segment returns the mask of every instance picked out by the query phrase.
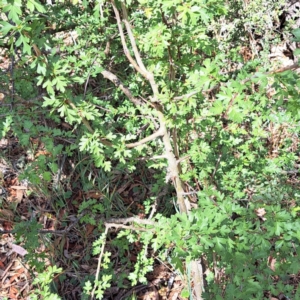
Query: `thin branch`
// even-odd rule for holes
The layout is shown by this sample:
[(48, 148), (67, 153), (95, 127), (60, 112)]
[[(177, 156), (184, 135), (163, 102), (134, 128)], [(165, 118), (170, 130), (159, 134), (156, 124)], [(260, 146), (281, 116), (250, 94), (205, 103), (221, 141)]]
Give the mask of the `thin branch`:
[[(94, 131), (89, 122), (86, 118), (82, 116), (82, 114), (77, 108), (74, 103), (69, 100), (66, 100), (67, 103), (77, 112), (80, 117), (82, 121), (82, 122), (87, 129), (91, 134), (94, 134), (95, 131)], [(112, 146), (112, 144), (111, 142), (104, 139), (100, 139), (101, 143), (107, 146)]]
[(123, 3), (121, 3), (123, 12), (124, 20), (126, 28), (131, 44), (133, 50), (136, 58), (138, 62), (138, 65), (136, 62), (132, 57), (129, 52), (126, 42), (121, 23), (121, 20), (119, 12), (117, 8), (116, 9), (115, 1), (111, 0), (112, 5), (116, 16), (118, 27), (121, 39), (122, 44), (125, 54), (129, 61), (140, 74), (148, 80), (151, 86), (153, 93), (154, 97), (152, 98), (152, 102), (159, 102), (157, 97), (158, 97), (159, 92), (158, 91), (158, 87), (154, 79), (154, 75), (146, 69), (143, 63), (135, 42), (135, 39), (133, 34), (128, 20), (128, 16), (127, 12), (126, 7)]
[(133, 52), (134, 52), (135, 58), (139, 66), (145, 73), (145, 75), (148, 75), (148, 72), (142, 60), (140, 55), (136, 44), (135, 39), (132, 33), (130, 24), (128, 18), (127, 10), (125, 5), (124, 2), (121, 2), (121, 6), (123, 15), (123, 20), (125, 24), (125, 26), (129, 36)]
[[(298, 63), (294, 63), (293, 65), (285, 67), (282, 67), (272, 71), (266, 72), (261, 73), (264, 75), (271, 75), (281, 73), (290, 70), (295, 70), (299, 68), (300, 68), (300, 65), (299, 67)], [(259, 75), (261, 75), (257, 72), (252, 76), (248, 78), (247, 78), (240, 83), (244, 84), (252, 80), (253, 79), (258, 78)]]
[(120, 81), (118, 77), (109, 71), (105, 70), (104, 69), (101, 73), (104, 77), (114, 83), (116, 87), (120, 88), (123, 92), (128, 98), (128, 99), (136, 105), (139, 106), (143, 104), (143, 103), (141, 100), (134, 97), (129, 89)]
[(182, 157), (177, 160), (177, 163), (183, 162), (182, 161), (187, 159), (190, 158), (190, 155), (189, 155)]
[[(183, 188), (183, 184), (180, 178), (180, 170), (178, 165), (167, 129), (165, 117), (162, 106), (160, 104), (158, 87), (153, 74), (146, 69), (142, 61), (135, 42), (135, 38), (131, 30), (128, 20), (127, 11), (124, 3), (121, 3), (125, 25), (130, 39), (132, 48), (139, 65), (138, 66), (130, 55), (127, 46), (121, 24), (119, 13), (115, 5), (115, 1), (111, 0), (118, 24), (118, 26), (125, 54), (128, 58), (129, 62), (133, 63), (136, 70), (149, 81), (152, 89), (153, 95), (150, 99), (155, 106), (155, 107), (159, 121), (159, 130), (150, 136), (140, 141), (140, 142), (131, 144), (131, 146), (138, 146), (157, 137), (162, 135), (165, 153), (168, 161), (168, 174), (172, 180), (177, 194), (177, 203), (182, 214), (187, 214), (190, 212), (191, 208), (190, 202), (183, 195), (184, 190)], [(194, 271), (194, 282), (197, 283), (197, 288), (199, 288), (198, 279), (204, 276), (196, 268)], [(200, 286), (198, 293), (201, 295), (202, 291)], [(197, 296), (197, 300), (201, 300)]]
[(285, 67), (282, 67), (273, 71), (270, 71), (269, 74), (281, 73), (282, 72), (289, 70), (295, 70), (299, 68), (300, 68), (300, 65), (298, 63), (294, 63), (293, 65)]
[(148, 225), (153, 226), (157, 224), (153, 221), (146, 219), (142, 219), (134, 217), (129, 217), (131, 218), (119, 218), (121, 219), (113, 218), (109, 219), (105, 224), (106, 228), (117, 228), (128, 229), (136, 231), (151, 231), (154, 229), (135, 227), (137, 226), (131, 226), (125, 225), (123, 224), (134, 223), (145, 225)]
[(160, 128), (159, 130), (149, 136), (148, 136), (143, 139), (139, 141), (134, 143), (126, 144), (126, 147), (129, 148), (134, 148), (138, 146), (142, 145), (157, 138), (158, 137), (163, 136), (165, 133), (164, 129)]
[[(49, 234), (60, 235), (64, 235), (70, 232), (73, 227), (78, 223), (80, 218), (76, 218), (76, 220), (64, 230), (49, 230), (43, 229), (38, 231), (38, 234)], [(14, 234), (17, 232), (14, 230), (0, 230), (0, 234)]]
[[(103, 245), (102, 243), (101, 251), (99, 256), (97, 268), (95, 278), (97, 281), (98, 279), (101, 267), (101, 263), (104, 252), (104, 250), (106, 242), (106, 237), (108, 232), (108, 228), (107, 226), (104, 233), (105, 239), (104, 241), (103, 239)], [(91, 293), (91, 300), (94, 299), (94, 295), (97, 287), (97, 284), (94, 284), (94, 287)]]
[(123, 48), (125, 54), (130, 63), (131, 63), (136, 70), (138, 72), (142, 75), (147, 79), (147, 72), (145, 72), (145, 70), (140, 68), (140, 67), (132, 57), (127, 46), (124, 34), (122, 27), (122, 24), (119, 12), (117, 8), (114, 0), (111, 0), (111, 1), (113, 8), (117, 21), (118, 28), (120, 35)]
[[(14, 92), (13, 97), (22, 102), (22, 104), (27, 104), (31, 102), (36, 102), (34, 101), (40, 100), (47, 94), (43, 93), (33, 98), (29, 99), (25, 99), (21, 97), (15, 93)], [(6, 91), (2, 89), (0, 91), (0, 93), (2, 93), (6, 96), (10, 96), (12, 95), (10, 90)], [(3, 87), (2, 87), (1, 88), (5, 88)], [(2, 103), (1, 105), (3, 105)]]
[(180, 100), (187, 99), (197, 94), (198, 93), (200, 92), (198, 91), (193, 91), (193, 92), (180, 96), (175, 97), (172, 99), (176, 101)]
[[(271, 75), (281, 73), (290, 70), (295, 70), (300, 68), (300, 64), (299, 66), (298, 63), (296, 63), (290, 66), (284, 67), (282, 67), (277, 69), (273, 71), (265, 72), (262, 74), (267, 75)], [(177, 101), (190, 98), (200, 92), (198, 91), (193, 91), (193, 92), (180, 96), (174, 97), (173, 100)], [(250, 77), (245, 79), (246, 80), (241, 81), (241, 84), (244, 84), (248, 82), (253, 79), (257, 78), (259, 74), (255, 73), (254, 75)], [(202, 92), (203, 93), (208, 93), (212, 91), (218, 87), (220, 85), (218, 84), (213, 87), (209, 89)]]
[(107, 220), (106, 219), (106, 224), (112, 223), (121, 224), (136, 223), (146, 225), (151, 225), (153, 226), (157, 224), (153, 221), (146, 219), (142, 219), (135, 217), (130, 217), (128, 218), (111, 218)]
[(105, 223), (105, 225), (107, 228), (111, 228), (126, 229), (136, 231), (144, 231), (146, 232), (150, 231), (154, 231), (151, 229), (145, 228), (141, 228), (133, 226), (123, 225), (124, 224), (109, 223)]
[(137, 160), (141, 161), (150, 160), (156, 160), (163, 159), (167, 159), (167, 156), (165, 155), (156, 155), (158, 156), (148, 157), (137, 158)]
[(91, 74), (91, 71), (94, 64), (97, 58), (97, 57), (96, 55), (92, 63), (88, 72), (87, 80), (86, 80), (84, 88), (83, 100), (84, 100), (86, 96), (87, 90), (88, 85)]

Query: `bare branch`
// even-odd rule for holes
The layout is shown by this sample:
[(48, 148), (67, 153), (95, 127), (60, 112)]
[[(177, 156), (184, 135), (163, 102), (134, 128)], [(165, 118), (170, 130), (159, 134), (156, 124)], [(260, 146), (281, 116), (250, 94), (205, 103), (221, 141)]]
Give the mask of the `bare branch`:
[(117, 76), (110, 72), (106, 70), (103, 70), (101, 73), (104, 77), (114, 83), (116, 87), (120, 88), (123, 92), (128, 98), (128, 99), (136, 105), (138, 106), (142, 105), (142, 101), (141, 100), (134, 97), (129, 89), (121, 82)]
[[(104, 234), (105, 238), (105, 240), (103, 240), (103, 241), (100, 254), (98, 260), (97, 268), (95, 277), (97, 281), (97, 279), (98, 279), (101, 267), (101, 264), (102, 258), (104, 254), (104, 250), (106, 242), (107, 232), (108, 234), (108, 227), (106, 227), (105, 230)], [(95, 298), (94, 297), (95, 292), (97, 287), (97, 285), (94, 285), (94, 287), (91, 294), (91, 299)]]
[[(295, 70), (300, 68), (300, 65), (299, 65), (296, 63), (290, 66), (284, 67), (282, 67), (277, 69), (273, 71), (265, 72), (262, 74), (267, 75), (271, 75), (281, 73), (290, 70)], [(193, 91), (193, 92), (180, 96), (174, 97), (173, 100), (177, 101), (190, 98), (200, 92), (198, 91)], [(258, 77), (258, 75), (256, 72), (254, 75), (242, 81), (241, 83), (244, 84), (248, 82), (253, 79)], [(220, 85), (218, 84), (208, 90), (203, 91), (203, 93), (208, 93), (212, 91), (218, 87)]]
[(106, 220), (106, 223), (114, 223), (121, 224), (136, 223), (146, 225), (151, 225), (153, 226), (157, 224), (153, 221), (146, 219), (141, 219), (137, 217), (130, 217), (128, 218), (111, 218)]
[(180, 162), (189, 158), (190, 158), (190, 155), (188, 155), (183, 157), (182, 157), (177, 160), (177, 163), (181, 163)]
[(140, 68), (140, 67), (132, 57), (127, 46), (123, 30), (120, 15), (118, 10), (116, 7), (115, 2), (116, 1), (112, 0), (111, 1), (113, 8), (117, 21), (118, 28), (120, 35), (122, 44), (124, 51), (125, 54), (130, 63), (131, 63), (136, 70), (138, 72), (147, 79), (148, 79), (147, 76), (148, 75), (146, 71), (145, 70)]
[(200, 92), (198, 91), (195, 91), (191, 92), (191, 93), (180, 96), (175, 97), (172, 99), (176, 101), (180, 100), (187, 99), (197, 94), (198, 93)]
[(163, 159), (167, 159), (167, 156), (165, 155), (157, 155), (159, 156), (147, 157), (138, 158), (136, 159), (140, 161), (151, 160), (156, 160)]
[(134, 223), (145, 225), (149, 225), (153, 226), (157, 224), (153, 221), (148, 219), (142, 219), (134, 217), (130, 217), (128, 218), (119, 218), (121, 219), (116, 218), (112, 218), (108, 220), (105, 223), (106, 228), (116, 228), (129, 229), (137, 231), (150, 231), (154, 229), (135, 227), (137, 226), (131, 226), (125, 225), (123, 224)]
[(127, 10), (125, 5), (124, 2), (121, 2), (122, 11), (123, 15), (123, 20), (125, 24), (126, 29), (128, 33), (133, 51), (134, 52), (135, 58), (140, 68), (144, 71), (147, 76), (148, 74), (148, 72), (142, 60), (140, 55), (136, 44), (135, 39), (131, 30), (131, 27), (128, 18)]
[[(264, 75), (271, 75), (281, 73), (290, 70), (295, 70), (299, 68), (300, 68), (300, 65), (299, 67), (298, 63), (293, 63), (295, 64), (286, 67), (282, 67), (272, 71), (266, 72), (261, 73)], [(259, 71), (252, 76), (248, 78), (247, 78), (240, 83), (244, 84), (252, 80), (253, 79), (258, 78), (259, 74)]]
[(105, 226), (108, 228), (116, 228), (127, 229), (137, 231), (144, 231), (148, 232), (149, 230), (152, 231), (152, 229), (136, 227), (134, 226), (130, 226), (121, 224), (111, 223), (105, 223)]
[(146, 143), (155, 139), (160, 136), (163, 136), (165, 133), (164, 129), (160, 128), (159, 130), (149, 136), (148, 136), (141, 140), (137, 142), (128, 144), (125, 146), (128, 148), (134, 148), (140, 145), (142, 145)]
[(122, 27), (120, 15), (118, 9), (116, 8), (115, 1), (111, 0), (114, 12), (116, 16), (119, 31), (123, 47), (125, 54), (129, 61), (140, 74), (149, 81), (153, 92), (154, 97), (152, 98), (152, 102), (159, 102), (158, 97), (159, 92), (158, 91), (158, 87), (154, 79), (154, 75), (146, 69), (143, 63), (140, 55), (136, 45), (135, 39), (128, 20), (128, 16), (126, 7), (124, 3), (121, 3), (123, 13), (124, 21), (129, 38), (131, 42), (131, 45), (135, 55), (135, 57), (138, 62), (138, 65), (132, 57), (129, 52)]

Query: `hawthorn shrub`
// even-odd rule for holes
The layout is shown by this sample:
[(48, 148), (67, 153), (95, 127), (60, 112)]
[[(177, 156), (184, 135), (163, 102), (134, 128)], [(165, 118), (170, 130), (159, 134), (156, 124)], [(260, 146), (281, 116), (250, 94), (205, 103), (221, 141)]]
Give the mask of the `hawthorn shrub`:
[[(186, 289), (182, 291), (182, 296), (198, 299), (262, 299), (281, 294), (296, 299), (299, 294), (291, 282), (299, 271), (299, 150), (298, 145), (299, 123), (299, 81), (296, 64), (281, 66), (269, 57), (271, 47), (284, 42), (279, 25), (284, 3), (265, 0), (245, 1), (148, 1), (59, 1), (51, 5), (33, 0), (27, 1), (2, 1), (1, 46), (11, 58), (10, 70), (1, 70), (1, 91), (13, 108), (1, 106), (4, 117), (0, 125), (2, 138), (9, 133), (17, 136), (22, 146), (29, 148), (31, 138), (38, 136), (52, 156), (42, 156), (27, 165), (23, 175), (34, 185), (41, 185), (52, 180), (52, 176), (59, 168), (56, 157), (62, 155), (72, 157), (79, 152), (87, 155), (90, 163), (108, 173), (117, 168), (133, 173), (139, 160), (145, 161), (147, 168), (157, 170), (153, 179), (153, 188), (157, 193), (167, 185), (174, 186), (176, 211), (171, 217), (149, 210), (152, 219), (147, 221), (131, 220), (136, 226), (136, 232), (128, 229), (120, 232), (118, 238), (129, 242), (138, 241), (144, 245), (134, 269), (128, 277), (133, 284), (146, 281), (146, 275), (153, 263), (152, 252), (167, 261), (182, 274), (187, 274)], [(99, 260), (102, 265), (95, 279), (86, 282), (84, 293), (101, 299), (105, 290), (112, 282), (113, 270), (109, 270), (109, 253), (104, 251), (107, 232), (112, 225), (106, 220), (104, 233), (95, 243), (94, 255), (100, 254)], [(67, 144), (59, 143), (59, 139), (73, 141)], [(155, 199), (145, 199), (150, 207)]]

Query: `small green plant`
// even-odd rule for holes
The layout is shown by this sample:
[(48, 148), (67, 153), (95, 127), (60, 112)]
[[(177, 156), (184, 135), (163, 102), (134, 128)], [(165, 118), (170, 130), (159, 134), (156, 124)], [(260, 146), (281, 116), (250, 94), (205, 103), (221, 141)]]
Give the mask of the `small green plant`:
[(36, 300), (40, 299), (59, 300), (61, 299), (58, 295), (53, 293), (51, 290), (51, 285), (53, 282), (53, 278), (58, 274), (62, 272), (62, 269), (55, 266), (50, 266), (43, 272), (39, 273), (37, 277), (34, 279), (33, 284), (38, 287), (38, 289), (34, 289), (36, 290), (30, 295), (31, 299)]
[(107, 273), (108, 269), (111, 273), (110, 266), (110, 260), (111, 252), (105, 252), (104, 249), (106, 243), (107, 233), (107, 229), (102, 235), (102, 236), (96, 240), (93, 244), (93, 255), (99, 255), (98, 266), (95, 280), (92, 282), (89, 280), (86, 281), (83, 288), (84, 292), (84, 298), (90, 297), (92, 298), (95, 296), (96, 299), (102, 299), (104, 295), (105, 290), (111, 286), (112, 274), (108, 274)]
[(78, 212), (80, 214), (83, 212), (85, 212), (83, 216), (80, 218), (80, 222), (82, 223), (86, 223), (88, 224), (101, 226), (101, 222), (96, 222), (95, 218), (97, 214), (104, 214), (105, 210), (103, 204), (101, 203), (99, 203), (99, 201), (95, 199), (90, 199), (88, 200), (84, 200), (80, 205)]

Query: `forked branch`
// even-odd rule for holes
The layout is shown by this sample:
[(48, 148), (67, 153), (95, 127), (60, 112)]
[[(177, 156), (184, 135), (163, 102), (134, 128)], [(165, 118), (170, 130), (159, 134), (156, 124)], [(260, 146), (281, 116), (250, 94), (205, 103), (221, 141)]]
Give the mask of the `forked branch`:
[[(180, 178), (180, 173), (177, 158), (176, 160), (175, 154), (166, 125), (166, 120), (163, 108), (159, 105), (154, 105), (159, 122), (159, 130), (153, 134), (137, 143), (132, 143), (131, 146), (134, 147), (142, 144), (160, 136), (162, 136), (164, 147), (164, 154), (168, 162), (168, 171), (167, 178), (173, 182), (176, 192), (178, 206), (181, 213), (188, 214), (191, 209), (191, 206), (187, 198), (185, 198), (183, 184)], [(134, 61), (129, 52), (126, 43), (119, 13), (115, 5), (115, 1), (111, 0), (118, 24), (119, 33), (121, 37), (121, 40), (124, 51), (129, 61), (141, 75), (145, 77), (149, 82), (151, 86), (153, 94), (150, 100), (159, 104), (159, 95), (158, 86), (155, 81), (154, 74), (148, 71), (144, 65), (137, 47), (135, 39), (128, 20), (127, 10), (124, 2), (121, 3), (124, 21), (126, 28), (136, 60)], [(196, 300), (202, 300), (203, 276), (196, 267), (197, 261), (192, 262), (193, 272), (193, 280), (196, 291)], [(179, 157), (179, 153), (177, 153), (178, 159)]]
[(124, 22), (126, 27), (126, 30), (130, 40), (131, 46), (135, 55), (136, 61), (131, 56), (127, 46), (122, 26), (122, 24), (119, 12), (115, 5), (115, 1), (111, 0), (112, 5), (115, 13), (122, 44), (125, 54), (129, 61), (134, 67), (144, 78), (148, 80), (151, 86), (153, 93), (152, 102), (159, 102), (158, 97), (159, 92), (158, 91), (158, 87), (155, 81), (153, 74), (146, 69), (142, 60), (135, 41), (135, 38), (131, 29), (130, 23), (129, 23), (127, 10), (125, 5), (123, 2), (121, 3), (123, 15)]

